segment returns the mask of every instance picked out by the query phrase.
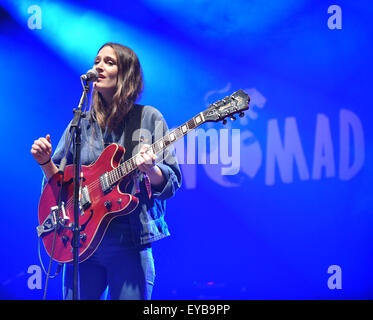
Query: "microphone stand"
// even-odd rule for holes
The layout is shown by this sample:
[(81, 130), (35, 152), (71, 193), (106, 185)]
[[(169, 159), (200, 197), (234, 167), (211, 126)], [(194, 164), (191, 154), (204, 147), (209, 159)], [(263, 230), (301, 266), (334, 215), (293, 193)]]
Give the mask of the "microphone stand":
[(63, 177), (66, 164), (68, 151), (74, 137), (73, 152), (73, 166), (74, 170), (73, 183), (73, 195), (74, 213), (73, 236), (72, 244), (73, 248), (73, 300), (78, 300), (78, 275), (79, 253), (80, 240), (79, 211), (79, 181), (80, 163), (81, 141), (81, 131), (80, 126), (81, 118), (87, 116), (83, 110), (83, 106), (87, 99), (87, 95), (90, 90), (89, 80), (85, 80), (85, 84), (83, 84), (83, 78), (81, 78), (83, 87), (83, 92), (77, 109), (73, 108), (74, 116), (70, 126), (69, 140), (66, 146), (64, 156), (60, 164), (58, 173)]

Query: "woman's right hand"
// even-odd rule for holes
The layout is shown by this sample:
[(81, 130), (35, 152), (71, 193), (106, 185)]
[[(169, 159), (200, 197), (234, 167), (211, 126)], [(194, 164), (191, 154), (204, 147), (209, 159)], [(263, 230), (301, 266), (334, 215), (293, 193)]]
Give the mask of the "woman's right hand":
[(45, 138), (43, 137), (42, 137), (37, 140), (35, 140), (33, 146), (32, 144), (31, 153), (34, 158), (38, 163), (40, 165), (47, 163), (48, 163), (51, 158), (52, 154), (52, 148), (51, 139), (49, 134), (47, 134)]

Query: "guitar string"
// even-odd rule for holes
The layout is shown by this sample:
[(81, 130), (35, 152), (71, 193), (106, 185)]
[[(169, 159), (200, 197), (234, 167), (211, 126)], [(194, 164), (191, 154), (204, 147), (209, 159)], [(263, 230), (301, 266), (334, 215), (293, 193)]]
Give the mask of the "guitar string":
[[(126, 175), (130, 174), (130, 173), (137, 168), (132, 166), (137, 163), (135, 159), (141, 154), (137, 154), (122, 164), (110, 171), (108, 173), (113, 181), (113, 184), (118, 182), (123, 179)], [(181, 127), (177, 128), (167, 135), (153, 143), (153, 145), (149, 147), (152, 151), (156, 151), (156, 148), (159, 148), (160, 141), (162, 141), (162, 144), (165, 145), (165, 141), (169, 141), (170, 145), (188, 133), (193, 130), (187, 124), (187, 130), (183, 134)], [(93, 180), (93, 182), (86, 186), (92, 191), (96, 191), (99, 186), (100, 186), (101, 182), (99, 179)], [(168, 145), (163, 150), (161, 146), (159, 151), (154, 153), (156, 154), (163, 153), (161, 159), (157, 159), (157, 162), (164, 160), (164, 151), (167, 149)], [(175, 141), (170, 141), (170, 133), (174, 133), (176, 137)], [(121, 177), (122, 174), (119, 173), (119, 167), (124, 168), (125, 174)], [(72, 200), (67, 200), (66, 207), (71, 205)], [(125, 165), (127, 162), (129, 165)], [(167, 140), (164, 139), (167, 137)], [(155, 146), (158, 145), (158, 147)]]
[[(139, 153), (128, 160), (114, 169), (107, 173), (111, 174), (111, 179), (113, 179), (113, 184), (119, 181), (136, 169), (137, 168), (132, 166), (136, 164), (136, 158), (141, 154)], [(161, 140), (164, 146), (166, 144), (163, 142), (168, 140), (171, 144), (188, 133), (193, 130), (187, 126), (187, 131), (183, 134), (181, 127), (177, 128), (167, 135), (153, 143), (150, 147), (153, 151), (156, 151), (156, 146)], [(89, 188), (96, 188), (96, 186), (100, 185), (100, 180), (95, 180), (89, 185), (86, 186)], [(176, 138), (174, 141), (170, 141), (170, 134), (175, 133)], [(167, 145), (165, 149), (162, 149), (154, 154), (158, 154), (165, 150), (169, 146)], [(119, 173), (119, 170), (123, 170), (118, 167), (124, 168), (125, 174)], [(158, 162), (164, 160), (164, 156), (161, 160), (157, 159)], [(124, 165), (129, 162), (129, 165)], [(128, 167), (131, 169), (128, 171)], [(178, 130), (179, 134), (176, 133)], [(167, 140), (164, 139), (167, 137)]]

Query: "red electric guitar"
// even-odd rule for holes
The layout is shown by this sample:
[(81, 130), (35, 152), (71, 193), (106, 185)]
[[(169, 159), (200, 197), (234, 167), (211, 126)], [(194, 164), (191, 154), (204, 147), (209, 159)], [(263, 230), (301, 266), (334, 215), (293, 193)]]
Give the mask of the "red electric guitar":
[[(103, 238), (109, 224), (115, 217), (128, 214), (136, 208), (139, 201), (136, 196), (122, 192), (119, 187), (119, 183), (126, 186), (131, 180), (132, 174), (137, 167), (134, 156), (120, 165), (121, 159), (125, 152), (124, 148), (116, 144), (110, 144), (102, 153), (95, 163), (81, 168), (81, 184), (79, 205), (80, 209), (80, 216), (79, 220), (80, 234), (79, 263), (86, 260), (93, 254)], [(73, 194), (73, 165), (68, 165), (65, 169), (60, 209), (58, 203), (62, 177), (57, 173), (49, 180), (42, 193), (39, 203), (38, 214), (39, 224), (37, 228), (38, 236), (42, 238), (47, 253), (57, 262), (68, 263), (73, 261), (73, 249), (72, 245), (74, 217)], [(172, 131), (151, 145), (152, 151), (157, 154), (205, 122), (217, 122), (222, 120), (226, 122), (226, 118), (238, 113), (242, 117), (244, 111), (249, 109), (249, 97), (244, 91), (240, 90), (231, 95), (210, 105), (206, 110), (200, 113), (187, 122)]]

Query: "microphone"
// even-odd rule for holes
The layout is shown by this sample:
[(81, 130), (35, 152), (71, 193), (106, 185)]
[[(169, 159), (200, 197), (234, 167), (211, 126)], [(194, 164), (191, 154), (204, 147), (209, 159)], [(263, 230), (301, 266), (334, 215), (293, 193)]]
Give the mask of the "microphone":
[(90, 81), (93, 82), (97, 81), (97, 80), (99, 76), (98, 72), (94, 69), (90, 69), (87, 73), (81, 76), (81, 80), (82, 79), (86, 81)]

